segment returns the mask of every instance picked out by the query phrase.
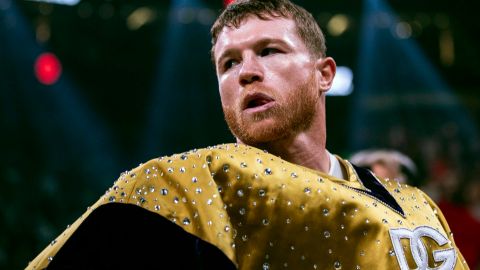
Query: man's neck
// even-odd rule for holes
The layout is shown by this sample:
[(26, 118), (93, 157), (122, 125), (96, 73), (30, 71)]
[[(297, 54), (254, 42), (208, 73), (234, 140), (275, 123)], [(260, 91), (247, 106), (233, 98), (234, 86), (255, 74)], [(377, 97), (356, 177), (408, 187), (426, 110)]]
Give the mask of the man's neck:
[(325, 148), (324, 138), (317, 138), (313, 139), (305, 134), (300, 134), (291, 139), (284, 139), (264, 144), (258, 147), (266, 150), (270, 153), (276, 155), (289, 162), (320, 171), (327, 173), (329, 172), (330, 164), (330, 159), (328, 153)]

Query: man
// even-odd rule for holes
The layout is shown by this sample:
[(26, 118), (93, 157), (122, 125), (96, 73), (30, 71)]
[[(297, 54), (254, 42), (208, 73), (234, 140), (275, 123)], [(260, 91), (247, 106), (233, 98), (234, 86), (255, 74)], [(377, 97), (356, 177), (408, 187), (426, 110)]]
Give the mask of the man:
[(389, 181), (376, 179), (372, 174), (330, 154), (325, 148), (325, 92), (330, 88), (335, 72), (335, 61), (325, 55), (325, 44), (321, 30), (308, 12), (286, 0), (252, 1), (239, 0), (225, 9), (212, 28), (212, 55), (217, 73), (222, 104), (226, 120), (238, 144), (226, 144), (152, 160), (120, 176), (112, 188), (29, 265), (30, 269), (118, 268), (199, 269), (285, 269), (407, 269), (411, 268), (462, 269), (467, 268), (461, 255), (455, 246), (447, 224), (431, 200), (419, 190)]

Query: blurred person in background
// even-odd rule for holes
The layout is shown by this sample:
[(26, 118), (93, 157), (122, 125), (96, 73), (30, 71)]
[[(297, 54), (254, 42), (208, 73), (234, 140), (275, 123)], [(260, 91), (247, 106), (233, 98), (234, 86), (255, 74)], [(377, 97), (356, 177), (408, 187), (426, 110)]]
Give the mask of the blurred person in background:
[(369, 169), (378, 177), (388, 179), (396, 180), (399, 182), (404, 184), (411, 183), (413, 178), (417, 175), (417, 168), (413, 161), (406, 155), (396, 150), (378, 149), (372, 149), (370, 150), (364, 150), (353, 154), (349, 160), (354, 164)]
[(325, 93), (330, 89), (336, 70), (336, 61), (327, 56), (323, 33), (311, 13), (287, 0), (239, 0), (227, 7), (212, 26), (212, 56), (218, 80), (221, 103), (227, 123), (237, 143), (224, 144), (153, 159), (122, 174), (109, 190), (74, 223), (31, 262), (27, 269), (176, 269), (412, 269), (469, 269), (452, 238), (448, 224), (433, 201), (419, 189), (374, 176), (368, 171), (330, 153), (326, 148)]

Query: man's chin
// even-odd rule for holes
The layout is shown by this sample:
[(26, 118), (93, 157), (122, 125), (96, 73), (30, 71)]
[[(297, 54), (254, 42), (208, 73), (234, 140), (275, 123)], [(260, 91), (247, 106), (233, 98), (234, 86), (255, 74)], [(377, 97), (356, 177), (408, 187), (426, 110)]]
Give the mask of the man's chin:
[(248, 124), (243, 127), (242, 131), (235, 135), (244, 143), (253, 146), (266, 144), (270, 142), (277, 141), (287, 136), (289, 132), (285, 130), (285, 126), (280, 123), (276, 123), (270, 119), (267, 121), (264, 120), (262, 121)]

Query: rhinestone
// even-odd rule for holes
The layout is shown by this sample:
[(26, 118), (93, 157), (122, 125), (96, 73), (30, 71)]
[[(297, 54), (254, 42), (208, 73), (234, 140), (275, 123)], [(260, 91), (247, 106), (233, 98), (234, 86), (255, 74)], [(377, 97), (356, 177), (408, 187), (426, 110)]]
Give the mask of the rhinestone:
[(388, 221), (386, 219), (382, 219), (382, 223), (387, 224), (388, 224)]
[(190, 219), (186, 217), (186, 218), (183, 219), (183, 224), (185, 225), (189, 225), (190, 223)]
[(229, 226), (225, 226), (224, 229), (225, 232), (229, 232), (230, 231), (230, 227)]
[(213, 201), (211, 200), (213, 199), (208, 199), (207, 202), (208, 205), (211, 205)]
[(143, 204), (147, 201), (146, 200), (144, 197), (140, 197), (139, 200), (140, 203)]
[(296, 249), (295, 248), (292, 244), (290, 247), (290, 248), (292, 251)]
[(244, 162), (241, 162), (240, 165), (241, 168), (246, 168), (247, 166), (248, 165)]
[(400, 190), (397, 188), (394, 189), (394, 190), (396, 193), (400, 193)]
[(262, 160), (258, 158), (255, 160), (260, 164), (262, 164)]
[(286, 219), (286, 224), (290, 224), (291, 223), (291, 219), (289, 218)]
[(108, 200), (110, 201), (108, 202), (115, 202), (116, 199), (115, 196), (110, 196)]
[(192, 181), (193, 183), (197, 183), (198, 181), (197, 177), (192, 177)]
[(246, 212), (245, 208), (241, 208), (239, 211), (240, 215), (244, 215)]
[(243, 197), (244, 195), (244, 193), (242, 189), (238, 189), (240, 190), (237, 190), (237, 196), (239, 197)]
[(342, 266), (340, 262), (339, 261), (335, 261), (334, 264), (334, 268), (337, 270), (342, 269)]
[(270, 168), (266, 168), (264, 171), (264, 174), (267, 175), (271, 175), (272, 174), (272, 170)]
[(170, 167), (166, 170), (170, 173), (173, 173), (174, 171), (175, 170), (171, 167)]
[(341, 223), (340, 227), (342, 230), (346, 227), (342, 224)]
[(263, 269), (264, 270), (269, 270), (270, 268), (269, 263), (264, 263), (262, 267)]
[(369, 219), (367, 219), (366, 218), (365, 223), (368, 223), (366, 224), (370, 223)]
[(242, 237), (241, 237), (244, 242), (246, 242), (248, 240), (248, 236), (246, 235), (242, 235)]
[(224, 172), (228, 172), (230, 167), (228, 164), (224, 164), (226, 165), (223, 165), (223, 170)]
[(58, 241), (54, 240), (52, 241), (51, 241), (50, 245), (52, 246)]
[(404, 223), (400, 220), (396, 221), (398, 222), (398, 224), (402, 225)]
[(326, 238), (330, 238), (331, 235), (329, 231), (324, 231), (324, 237)]
[(360, 251), (360, 256), (365, 256), (365, 251), (363, 250)]
[(362, 268), (358, 265), (357, 264), (355, 269), (357, 270), (360, 270)]
[(180, 158), (183, 160), (185, 160), (189, 158), (184, 154), (182, 154)]
[(265, 190), (261, 189), (260, 189), (258, 193), (258, 194), (260, 197), (264, 197), (266, 193)]
[(212, 157), (211, 156), (207, 156), (206, 158), (207, 164), (211, 164), (212, 160)]
[(309, 194), (311, 193), (311, 189), (308, 187), (307, 186), (304, 190), (304, 193)]
[(324, 216), (328, 216), (329, 214), (329, 210), (325, 208), (322, 210)]
[(178, 197), (174, 197), (173, 202), (176, 204), (178, 204), (179, 200)]
[(154, 208), (157, 212), (158, 211), (160, 210), (160, 206), (159, 205), (155, 205)]
[(389, 253), (390, 256), (395, 256), (395, 254), (394, 250), (390, 250)]
[(168, 189), (164, 188), (162, 189), (161, 190), (161, 194), (165, 196), (166, 195), (168, 194)]
[(268, 224), (269, 226), (269, 220), (267, 219), (263, 219), (262, 221), (263, 225), (267, 226)]
[(299, 176), (294, 172), (292, 172), (291, 175), (292, 178), (296, 178)]
[(53, 259), (52, 255), (51, 257), (50, 255), (48, 258), (48, 261), (50, 261), (50, 263)]
[(196, 194), (200, 194), (202, 191), (202, 189), (200, 188), (196, 188), (196, 191), (195, 189)]

